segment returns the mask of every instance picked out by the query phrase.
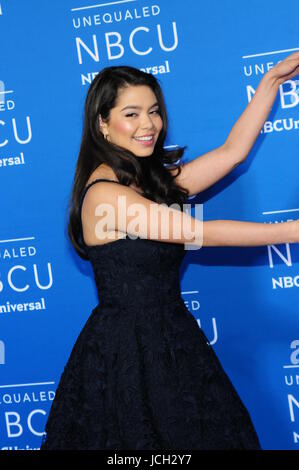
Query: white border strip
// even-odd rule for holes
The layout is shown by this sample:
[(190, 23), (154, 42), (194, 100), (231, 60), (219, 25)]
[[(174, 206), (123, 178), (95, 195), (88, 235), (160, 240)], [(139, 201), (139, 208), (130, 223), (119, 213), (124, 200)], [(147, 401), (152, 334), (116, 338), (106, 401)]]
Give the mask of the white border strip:
[(33, 240), (36, 238), (34, 237), (24, 237), (24, 238), (8, 239), (4, 240), (0, 240), (0, 243), (4, 243), (13, 242), (20, 241)]
[(103, 4), (99, 4), (82, 7), (74, 8), (71, 9), (71, 11), (78, 11), (90, 9), (96, 8), (109, 6), (119, 4), (135, 2), (137, 0), (118, 0), (120, 1), (111, 2)]
[(182, 295), (189, 294), (193, 294), (198, 293), (200, 292), (196, 290), (194, 291), (189, 291), (181, 292)]
[(56, 383), (54, 382), (40, 382), (38, 383), (34, 383), (16, 384), (4, 385), (0, 385), (0, 388), (6, 388), (23, 387), (33, 386), (48, 385), (53, 385)]
[(295, 48), (294, 48), (282, 50), (273, 51), (262, 53), (248, 55), (242, 56), (243, 59), (247, 59), (248, 58), (264, 56), (269, 55), (283, 53), (288, 52), (299, 51), (299, 47)]
[(268, 214), (282, 213), (289, 212), (294, 212), (299, 211), (299, 208), (297, 208), (293, 209), (280, 210), (274, 211), (268, 211), (262, 212), (263, 215)]

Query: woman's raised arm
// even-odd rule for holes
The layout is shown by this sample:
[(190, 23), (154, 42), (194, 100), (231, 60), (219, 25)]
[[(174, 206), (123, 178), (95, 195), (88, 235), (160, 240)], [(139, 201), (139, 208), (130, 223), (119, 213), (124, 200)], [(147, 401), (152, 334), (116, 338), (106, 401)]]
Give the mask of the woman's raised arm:
[(187, 189), (190, 195), (194, 195), (206, 189), (221, 179), (230, 172), (237, 166), (245, 161), (259, 134), (272, 108), (278, 89), (279, 85), (299, 74), (299, 52), (295, 52), (276, 65), (263, 76), (252, 99), (234, 125), (231, 130), (225, 142), (220, 146), (184, 164), (181, 173), (176, 177), (178, 184)]

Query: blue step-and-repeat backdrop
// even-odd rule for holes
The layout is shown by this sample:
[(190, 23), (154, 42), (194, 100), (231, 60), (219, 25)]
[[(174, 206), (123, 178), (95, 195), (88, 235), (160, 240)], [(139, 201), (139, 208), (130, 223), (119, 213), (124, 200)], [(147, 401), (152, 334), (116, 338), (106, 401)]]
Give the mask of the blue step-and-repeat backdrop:
[[(161, 81), (171, 121), (167, 146), (188, 145), (183, 161), (189, 161), (222, 144), (234, 123), (245, 108), (266, 71), (299, 47), (298, 26), (298, 0), (289, 0), (286, 4), (277, 0), (208, 0), (100, 0), (0, 0), (0, 171), (1, 187), (0, 276), (0, 449), (38, 449), (58, 381), (76, 338), (98, 300), (90, 264), (76, 255), (66, 236), (67, 207), (81, 136), (84, 98), (91, 80), (104, 66), (128, 64), (152, 73)], [(264, 449), (299, 449), (299, 244), (280, 244), (261, 247), (235, 248), (208, 248), (187, 252), (181, 268), (181, 290), (186, 305), (207, 335), (221, 362), (249, 411)], [(280, 86), (274, 106), (247, 160), (217, 184), (193, 198), (191, 202), (202, 203), (204, 220), (223, 219), (276, 223), (298, 218), (299, 210), (298, 178), (299, 162), (299, 81), (297, 77)]]

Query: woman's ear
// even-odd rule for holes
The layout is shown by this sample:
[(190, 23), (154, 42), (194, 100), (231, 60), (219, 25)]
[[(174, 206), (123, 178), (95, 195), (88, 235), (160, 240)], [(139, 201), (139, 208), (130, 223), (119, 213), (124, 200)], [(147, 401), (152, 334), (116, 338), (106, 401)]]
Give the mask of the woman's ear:
[(104, 122), (100, 114), (99, 117), (99, 129), (100, 131), (103, 135), (106, 140), (108, 139), (108, 134), (107, 123)]
[(99, 130), (102, 132), (103, 132), (103, 129), (104, 123), (102, 118), (100, 114), (98, 117)]

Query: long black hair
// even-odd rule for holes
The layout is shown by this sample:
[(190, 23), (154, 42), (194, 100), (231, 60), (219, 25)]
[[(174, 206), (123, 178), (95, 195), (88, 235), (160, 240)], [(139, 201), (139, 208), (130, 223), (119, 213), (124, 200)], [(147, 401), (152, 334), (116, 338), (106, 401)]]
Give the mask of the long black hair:
[[(104, 69), (95, 77), (90, 86), (87, 93), (84, 110), (84, 121), (81, 145), (75, 171), (73, 186), (68, 208), (69, 213), (68, 230), (69, 237), (76, 251), (84, 259), (88, 259), (80, 241), (81, 234), (81, 216), (80, 212), (82, 192), (92, 172), (102, 163), (106, 163), (112, 168), (120, 183), (128, 186), (133, 183), (142, 189), (144, 196), (156, 202), (169, 204), (176, 203), (182, 206), (186, 202), (188, 195), (188, 190), (176, 185), (175, 178), (182, 171), (179, 163), (185, 149), (178, 147), (173, 150), (166, 150), (164, 146), (168, 125), (168, 121), (165, 102), (161, 88), (157, 80), (154, 76), (133, 67), (125, 66), (112, 66)], [(99, 128), (99, 115), (104, 121), (109, 119), (110, 111), (116, 104), (119, 91), (128, 86), (136, 86), (143, 85), (149, 86), (155, 95), (157, 100), (162, 121), (162, 127), (152, 155), (144, 158), (139, 158), (133, 153), (106, 140)], [(178, 172), (174, 176), (167, 168), (177, 168)]]

